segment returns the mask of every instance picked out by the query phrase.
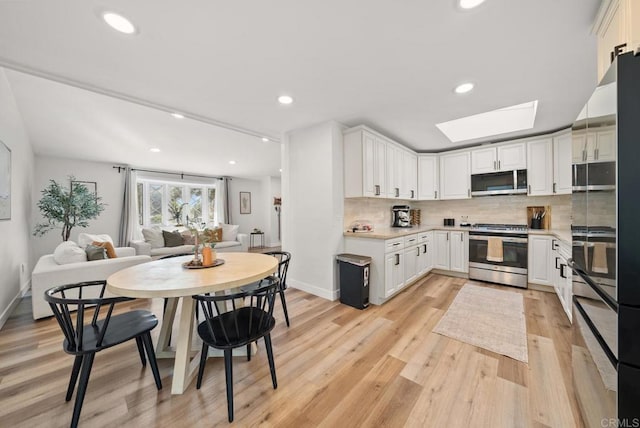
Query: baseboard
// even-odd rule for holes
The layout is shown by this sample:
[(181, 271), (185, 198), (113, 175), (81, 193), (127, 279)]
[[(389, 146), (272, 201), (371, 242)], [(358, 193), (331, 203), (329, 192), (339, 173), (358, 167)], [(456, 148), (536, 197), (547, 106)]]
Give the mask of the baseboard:
[(335, 290), (331, 291), (309, 284), (291, 278), (287, 278), (287, 286), (298, 289), (314, 295), (332, 301), (336, 301), (339, 297), (339, 290)]
[(30, 290), (31, 281), (29, 280), (22, 288), (12, 300), (8, 307), (4, 310), (0, 316), (0, 330), (2, 328), (21, 300)]

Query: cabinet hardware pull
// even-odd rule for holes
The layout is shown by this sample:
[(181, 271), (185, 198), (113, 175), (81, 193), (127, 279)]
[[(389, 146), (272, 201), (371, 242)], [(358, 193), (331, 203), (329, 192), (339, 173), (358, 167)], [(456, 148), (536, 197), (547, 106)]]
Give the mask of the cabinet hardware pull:
[(552, 250), (555, 250), (556, 249), (558, 245), (557, 246), (557, 241), (554, 239), (552, 239)]
[(528, 194), (532, 193), (531, 192), (531, 185), (528, 185)]
[(399, 197), (399, 188), (395, 188), (395, 197)]
[(599, 159), (599, 148), (596, 148), (594, 151), (594, 159), (597, 160)]
[(380, 195), (380, 185), (375, 185), (374, 187), (375, 191), (375, 195), (378, 196)]
[(437, 190), (435, 191), (434, 192), (434, 199), (437, 199), (437, 192), (438, 194)]
[(416, 246), (417, 252), (416, 256), (420, 256), (420, 247), (418, 246), (417, 248)]
[(415, 195), (415, 191), (413, 190), (411, 190), (411, 199), (414, 199), (415, 198), (414, 193)]
[(395, 264), (396, 266), (399, 265), (400, 256), (399, 254), (395, 254)]
[(497, 168), (496, 161), (494, 160), (493, 162), (494, 170), (498, 169)]
[(560, 260), (559, 257), (555, 257), (555, 267), (556, 269), (560, 269), (560, 267), (558, 265), (558, 261)]
[(426, 253), (427, 251), (427, 245), (425, 244), (423, 244), (423, 253)]
[(449, 238), (449, 232), (447, 232), (446, 235), (446, 239), (448, 242)]
[(553, 193), (556, 193), (556, 184), (554, 181), (553, 186)]
[(460, 233), (461, 242), (463, 242), (463, 233)]
[(587, 160), (587, 154), (586, 149), (583, 149), (582, 154), (582, 160), (585, 161)]
[(468, 189), (468, 197), (471, 197), (471, 191), (472, 190)]
[(498, 170), (502, 169), (501, 168), (501, 162), (502, 161), (498, 160)]
[(561, 264), (560, 267), (560, 275), (561, 277), (566, 279), (567, 278), (564, 273), (564, 269), (566, 266), (565, 264)]

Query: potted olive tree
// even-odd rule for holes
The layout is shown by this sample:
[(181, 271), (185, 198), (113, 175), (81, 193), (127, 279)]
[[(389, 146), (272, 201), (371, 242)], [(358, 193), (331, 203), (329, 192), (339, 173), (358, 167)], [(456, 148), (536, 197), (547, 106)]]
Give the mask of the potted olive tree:
[[(37, 205), (46, 221), (36, 225), (33, 236), (41, 236), (54, 229), (61, 228), (61, 234), (63, 241), (68, 241), (71, 231), (75, 227), (88, 227), (88, 221), (96, 218), (104, 209), (104, 205), (99, 197), (78, 181), (70, 188), (61, 185), (54, 180), (50, 180), (49, 185), (41, 192), (42, 196)], [(74, 176), (70, 176), (70, 182), (75, 182)]]

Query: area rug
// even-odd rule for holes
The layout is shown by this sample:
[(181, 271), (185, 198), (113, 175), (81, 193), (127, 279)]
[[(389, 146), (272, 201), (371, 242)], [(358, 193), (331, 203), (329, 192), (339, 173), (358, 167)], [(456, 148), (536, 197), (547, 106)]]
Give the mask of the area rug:
[(516, 292), (483, 287), (466, 283), (458, 293), (447, 311), (433, 331), (442, 335), (504, 355), (522, 362), (528, 363), (526, 327), (523, 296)]

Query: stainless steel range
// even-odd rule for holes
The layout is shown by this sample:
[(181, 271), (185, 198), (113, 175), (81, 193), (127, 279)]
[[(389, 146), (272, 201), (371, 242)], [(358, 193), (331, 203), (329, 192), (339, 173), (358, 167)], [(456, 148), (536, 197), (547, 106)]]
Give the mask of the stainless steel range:
[(528, 273), (527, 269), (528, 263), (528, 227), (524, 225), (502, 224), (474, 224), (469, 232), (469, 278), (524, 288), (527, 288)]

